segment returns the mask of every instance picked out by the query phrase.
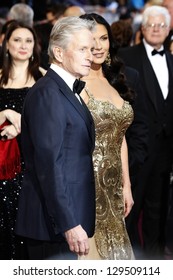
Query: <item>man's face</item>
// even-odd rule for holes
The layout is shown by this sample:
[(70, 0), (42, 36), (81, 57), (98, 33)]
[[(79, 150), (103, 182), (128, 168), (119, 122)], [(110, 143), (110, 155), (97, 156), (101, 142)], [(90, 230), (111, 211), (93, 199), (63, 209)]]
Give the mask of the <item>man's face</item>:
[(171, 16), (171, 29), (173, 29), (173, 0), (163, 0), (163, 6), (167, 8)]
[(147, 24), (144, 26), (142, 26), (142, 32), (145, 39), (147, 43), (157, 49), (159, 49), (163, 43), (169, 32), (169, 28), (166, 24), (165, 18), (163, 15), (160, 15), (156, 16), (149, 16)]
[(93, 54), (92, 54), (94, 47), (94, 41), (92, 33), (89, 30), (85, 29), (84, 30), (77, 32), (74, 33), (71, 38), (66, 49), (62, 51), (62, 67), (67, 71), (77, 78), (81, 78), (81, 77), (89, 75), (89, 73), (93, 59)]

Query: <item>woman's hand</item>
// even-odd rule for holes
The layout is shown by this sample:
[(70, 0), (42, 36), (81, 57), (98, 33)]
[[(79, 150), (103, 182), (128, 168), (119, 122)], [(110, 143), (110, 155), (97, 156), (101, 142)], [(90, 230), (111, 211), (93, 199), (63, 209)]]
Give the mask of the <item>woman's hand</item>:
[(1, 120), (0, 124), (1, 124), (6, 120), (8, 120), (15, 128), (17, 132), (18, 135), (21, 131), (21, 114), (20, 114), (15, 111), (10, 109), (7, 109), (0, 112), (0, 114), (1, 118), (0, 116), (0, 122)]
[(0, 125), (4, 123), (7, 119), (10, 122), (9, 125), (6, 125), (2, 128), (0, 133), (1, 139), (6, 140), (12, 139), (18, 135), (21, 131), (21, 114), (20, 114), (15, 111), (10, 109), (7, 109), (0, 112)]
[(133, 206), (134, 202), (132, 195), (131, 188), (130, 186), (124, 186), (123, 189), (124, 204), (124, 208), (125, 216), (126, 217), (128, 216)]
[(11, 125), (4, 126), (1, 131), (0, 136), (1, 134), (1, 139), (4, 140), (9, 140), (14, 138), (19, 134), (16, 129), (14, 125), (13, 124), (9, 124)]

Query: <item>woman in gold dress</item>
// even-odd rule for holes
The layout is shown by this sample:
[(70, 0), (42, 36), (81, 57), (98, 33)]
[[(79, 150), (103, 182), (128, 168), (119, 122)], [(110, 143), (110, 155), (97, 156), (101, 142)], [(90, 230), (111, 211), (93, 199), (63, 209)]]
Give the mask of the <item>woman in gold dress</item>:
[(85, 89), (82, 91), (81, 96), (84, 100), (89, 108), (95, 121), (96, 133), (96, 140), (95, 149), (93, 157), (96, 185), (96, 228), (94, 237), (90, 241), (90, 254), (86, 257), (79, 257), (82, 259), (102, 259), (109, 260), (118, 259), (122, 260), (127, 259), (133, 259), (133, 252), (129, 238), (126, 229), (125, 222), (125, 218), (129, 213), (133, 205), (133, 201), (129, 176), (128, 165), (128, 154), (125, 133), (127, 129), (133, 120), (133, 111), (130, 103), (133, 99), (133, 92), (126, 86), (124, 77), (121, 72), (122, 64), (115, 56), (116, 52), (109, 25), (103, 17), (97, 14), (92, 13), (81, 16), (83, 18), (96, 21), (96, 28), (94, 32), (95, 46), (93, 53), (93, 61), (89, 76), (82, 78), (86, 83)]

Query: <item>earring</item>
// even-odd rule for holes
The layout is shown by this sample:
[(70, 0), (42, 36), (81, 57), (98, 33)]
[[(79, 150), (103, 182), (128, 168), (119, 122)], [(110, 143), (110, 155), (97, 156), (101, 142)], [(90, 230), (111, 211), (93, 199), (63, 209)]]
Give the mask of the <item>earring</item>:
[(111, 64), (111, 59), (109, 51), (105, 60), (105, 62), (109, 67)]
[(5, 55), (5, 56), (8, 60), (9, 56), (8, 50)]
[(34, 60), (34, 56), (32, 54), (31, 59), (32, 62)]

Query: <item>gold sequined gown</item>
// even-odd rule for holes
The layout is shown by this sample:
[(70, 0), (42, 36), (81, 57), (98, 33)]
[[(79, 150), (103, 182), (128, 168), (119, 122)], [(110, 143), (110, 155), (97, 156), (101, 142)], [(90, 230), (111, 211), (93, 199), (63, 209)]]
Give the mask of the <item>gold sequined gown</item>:
[(95, 123), (96, 133), (96, 141), (95, 150), (93, 156), (94, 167), (96, 183), (96, 228), (94, 238), (90, 240), (91, 244), (91, 249), (87, 259), (104, 259), (109, 260), (118, 259), (122, 260), (129, 259), (134, 259), (134, 256), (125, 225), (124, 216), (124, 210), (122, 186), (121, 148), (122, 142), (126, 131), (133, 119), (133, 110), (129, 103), (125, 100), (121, 109), (117, 109), (113, 104), (108, 101), (100, 101), (95, 99), (92, 95), (87, 92), (89, 95), (89, 101), (87, 105), (91, 112)]

